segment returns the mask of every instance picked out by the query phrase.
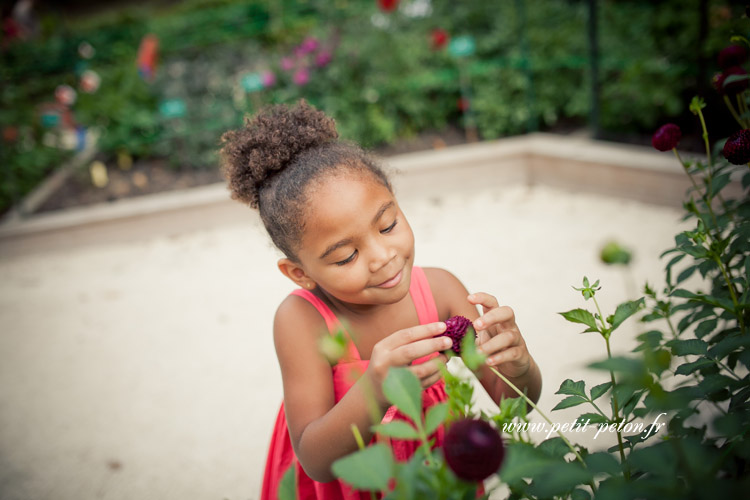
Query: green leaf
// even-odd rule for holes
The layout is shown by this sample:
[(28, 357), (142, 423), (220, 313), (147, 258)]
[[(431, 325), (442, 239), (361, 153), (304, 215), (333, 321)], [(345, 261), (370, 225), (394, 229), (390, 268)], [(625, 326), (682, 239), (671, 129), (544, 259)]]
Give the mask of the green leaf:
[(677, 367), (675, 373), (679, 375), (686, 375), (690, 374), (699, 369), (708, 366), (712, 366), (715, 364), (709, 359), (705, 358), (701, 358), (696, 361), (685, 363)]
[(671, 348), (672, 354), (677, 356), (694, 355), (701, 355), (707, 353), (708, 344), (704, 341), (697, 339), (674, 339), (667, 342), (666, 345)]
[(614, 358), (592, 363), (588, 366), (591, 368), (602, 370), (627, 373), (627, 374), (636, 375), (643, 373), (645, 370), (644, 362), (642, 360), (638, 359), (619, 357), (612, 357)]
[(585, 399), (586, 397), (585, 386), (585, 382), (582, 380), (574, 382), (572, 379), (566, 379), (560, 386), (559, 390), (554, 394), (561, 394), (579, 396)]
[(592, 425), (603, 423), (608, 423), (609, 421), (607, 418), (598, 413), (584, 413), (579, 416), (576, 421), (576, 424), (582, 426), (587, 424)]
[(418, 431), (413, 426), (407, 422), (402, 420), (395, 420), (390, 422), (373, 426), (373, 430), (379, 434), (393, 438), (400, 439), (408, 439), (415, 440), (420, 438)]
[(643, 297), (635, 301), (629, 301), (618, 305), (614, 314), (614, 317), (611, 323), (613, 332), (617, 328), (628, 318), (644, 306), (645, 301)]
[(579, 396), (568, 396), (555, 406), (551, 411), (568, 408), (579, 405), (588, 401), (584, 399)]
[(564, 312), (560, 313), (566, 320), (570, 322), (583, 324), (588, 326), (594, 330), (592, 331), (599, 331), (594, 317), (589, 311), (579, 308)]
[(478, 370), (484, 363), (486, 359), (486, 356), (477, 350), (476, 341), (476, 334), (473, 327), (469, 326), (465, 335), (461, 342), (461, 357), (466, 367), (473, 371)]
[(591, 472), (598, 473), (605, 473), (614, 476), (622, 474), (621, 464), (610, 454), (603, 452), (596, 452), (588, 455), (583, 459)]
[(426, 414), (425, 421), (425, 431), (428, 436), (434, 432), (445, 420), (448, 414), (449, 407), (448, 403), (439, 403), (429, 408)]
[(718, 318), (712, 318), (701, 323), (697, 326), (695, 330), (695, 334), (698, 338), (702, 338), (707, 335), (711, 333), (716, 327), (718, 322)]
[(708, 352), (709, 357), (721, 360), (728, 355), (742, 347), (750, 347), (750, 336), (737, 334), (723, 339), (712, 347)]
[(422, 392), (421, 385), (417, 377), (410, 371), (407, 368), (401, 367), (390, 368), (383, 385), (383, 393), (391, 404), (395, 405), (398, 409), (411, 418), (415, 422), (421, 422), (422, 400)]
[(292, 462), (283, 475), (278, 488), (278, 500), (297, 500), (296, 489), (296, 462)]
[(556, 437), (547, 439), (538, 445), (538, 449), (551, 457), (563, 459), (570, 451), (569, 447), (565, 443), (560, 437)]
[(389, 482), (393, 476), (394, 462), (390, 449), (384, 443), (378, 443), (333, 462), (332, 469), (335, 476), (350, 484), (356, 489), (367, 490), (386, 490)]
[(593, 402), (604, 394), (611, 388), (612, 384), (611, 382), (606, 382), (593, 387), (590, 389), (591, 399)]

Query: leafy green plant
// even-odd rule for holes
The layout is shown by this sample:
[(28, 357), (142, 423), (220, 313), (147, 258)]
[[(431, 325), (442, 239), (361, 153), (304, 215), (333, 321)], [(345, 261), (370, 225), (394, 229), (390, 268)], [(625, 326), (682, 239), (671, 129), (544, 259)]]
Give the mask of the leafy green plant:
[[(584, 277), (580, 287), (573, 287), (590, 306), (559, 313), (566, 319), (601, 339), (606, 356), (588, 367), (604, 372), (610, 380), (587, 388), (586, 380), (564, 380), (556, 393), (564, 397), (550, 412), (576, 407), (584, 408), (574, 422), (556, 422), (499, 372), (494, 370), (520, 397), (502, 400), (494, 413), (475, 412), (472, 385), (445, 370), (448, 404), (422, 418), (419, 412), (419, 385), (406, 370), (394, 370), (386, 383), (389, 400), (413, 418), (413, 424), (374, 426), (383, 433), (420, 440), (424, 444), (408, 463), (396, 463), (383, 443), (365, 448), (335, 463), (334, 474), (358, 488), (380, 493), (387, 498), (476, 498), (479, 484), (457, 480), (445, 465), (440, 450), (430, 450), (426, 431), (467, 417), (486, 420), (505, 435), (506, 458), (497, 474), (509, 490), (509, 498), (629, 499), (742, 498), (750, 491), (750, 242), (750, 169), (743, 162), (728, 163), (711, 148), (701, 98), (693, 99), (689, 107), (700, 123), (706, 148), (706, 160), (682, 160), (675, 148), (681, 135), (674, 125), (655, 133), (654, 146), (661, 150), (673, 149), (692, 184), (684, 204), (686, 220), (694, 221), (694, 228), (676, 235), (674, 246), (665, 251), (665, 286), (659, 291), (647, 283), (640, 298), (622, 303), (607, 314), (599, 306), (600, 283)], [(637, 336), (638, 345), (630, 355), (614, 356), (611, 348), (623, 323), (635, 317), (648, 329)], [(750, 159), (750, 140), (741, 138), (722, 150), (728, 159)], [(595, 432), (596, 450), (571, 441), (567, 433)], [(472, 349), (473, 343), (464, 339), (462, 359), (470, 369), (482, 362)], [(750, 119), (745, 94), (740, 94), (738, 122)], [(527, 410), (533, 409), (543, 422), (531, 422)], [(533, 433), (547, 433), (540, 443), (533, 439)], [(629, 257), (609, 260), (626, 265)]]

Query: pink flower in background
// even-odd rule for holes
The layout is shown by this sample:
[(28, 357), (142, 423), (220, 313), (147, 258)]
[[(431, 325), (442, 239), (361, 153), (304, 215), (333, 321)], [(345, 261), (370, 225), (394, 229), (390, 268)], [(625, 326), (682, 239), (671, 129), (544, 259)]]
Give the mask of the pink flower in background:
[(307, 68), (300, 68), (294, 73), (293, 78), (294, 83), (299, 86), (304, 86), (309, 82), (310, 76), (309, 72)]
[(289, 57), (285, 57), (281, 59), (280, 64), (281, 69), (285, 71), (289, 71), (293, 69), (295, 65), (295, 63), (293, 59)]
[(315, 58), (315, 62), (316, 66), (321, 68), (327, 66), (331, 62), (332, 58), (332, 54), (327, 50), (323, 49), (317, 54)]
[(262, 73), (261, 78), (262, 83), (265, 88), (273, 86), (276, 82), (276, 77), (275, 73), (272, 72), (267, 70)]
[(300, 46), (304, 55), (313, 52), (319, 48), (320, 44), (317, 38), (313, 37), (307, 37)]
[(71, 106), (76, 102), (77, 95), (76, 91), (71, 87), (67, 85), (58, 85), (55, 91), (55, 97), (57, 102), (65, 106)]
[(88, 93), (92, 93), (96, 92), (99, 88), (101, 83), (101, 79), (99, 75), (95, 71), (91, 70), (85, 70), (81, 76), (80, 81), (80, 86), (82, 91)]

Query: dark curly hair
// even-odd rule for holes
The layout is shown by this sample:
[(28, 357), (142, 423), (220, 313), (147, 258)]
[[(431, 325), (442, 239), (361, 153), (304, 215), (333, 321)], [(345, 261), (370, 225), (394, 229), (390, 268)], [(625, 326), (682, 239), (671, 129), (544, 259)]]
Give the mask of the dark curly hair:
[(294, 106), (277, 105), (266, 108), (247, 121), (243, 128), (226, 132), (221, 139), (222, 170), (233, 198), (259, 210), (262, 221), (273, 242), (288, 258), (297, 261), (296, 251), (304, 229), (304, 215), (309, 182), (343, 169), (368, 173), (391, 191), (391, 185), (387, 176), (376, 162), (360, 147), (339, 139), (334, 120), (302, 100)]

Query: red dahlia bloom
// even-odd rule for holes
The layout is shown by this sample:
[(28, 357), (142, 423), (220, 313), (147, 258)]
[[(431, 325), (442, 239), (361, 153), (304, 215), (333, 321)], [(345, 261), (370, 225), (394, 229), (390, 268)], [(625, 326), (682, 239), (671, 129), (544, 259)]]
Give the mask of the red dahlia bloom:
[(472, 323), (469, 319), (462, 316), (453, 316), (445, 321), (447, 327), (445, 332), (438, 336), (447, 336), (454, 342), (451, 348), (456, 354), (461, 355), (461, 342), (463, 339)]
[(723, 156), (731, 163), (738, 165), (746, 164), (750, 162), (750, 129), (743, 129), (731, 135), (727, 140), (723, 148)]
[(748, 80), (744, 79), (725, 83), (727, 78), (736, 75), (742, 76), (748, 74), (741, 66), (734, 66), (725, 70), (721, 76), (720, 81), (716, 83), (720, 86), (719, 90), (720, 94), (734, 95), (742, 92), (748, 88)]
[(747, 51), (743, 46), (737, 45), (730, 45), (718, 53), (718, 65), (724, 70), (730, 69), (730, 67), (742, 65), (747, 61)]
[(399, 0), (376, 0), (378, 1), (378, 5), (381, 10), (385, 12), (389, 12), (394, 10), (398, 7)]
[(653, 147), (660, 151), (667, 151), (676, 147), (681, 137), (681, 130), (676, 124), (668, 123), (659, 128), (652, 137), (652, 143)]
[(447, 44), (449, 36), (447, 32), (442, 29), (438, 28), (433, 30), (431, 34), (432, 42), (432, 46), (433, 50), (437, 50), (443, 48)]
[(482, 420), (465, 419), (456, 422), (451, 425), (445, 436), (443, 451), (447, 465), (458, 477), (467, 481), (481, 481), (499, 470), (504, 458), (504, 448), (502, 439), (498, 432), (488, 423)]

